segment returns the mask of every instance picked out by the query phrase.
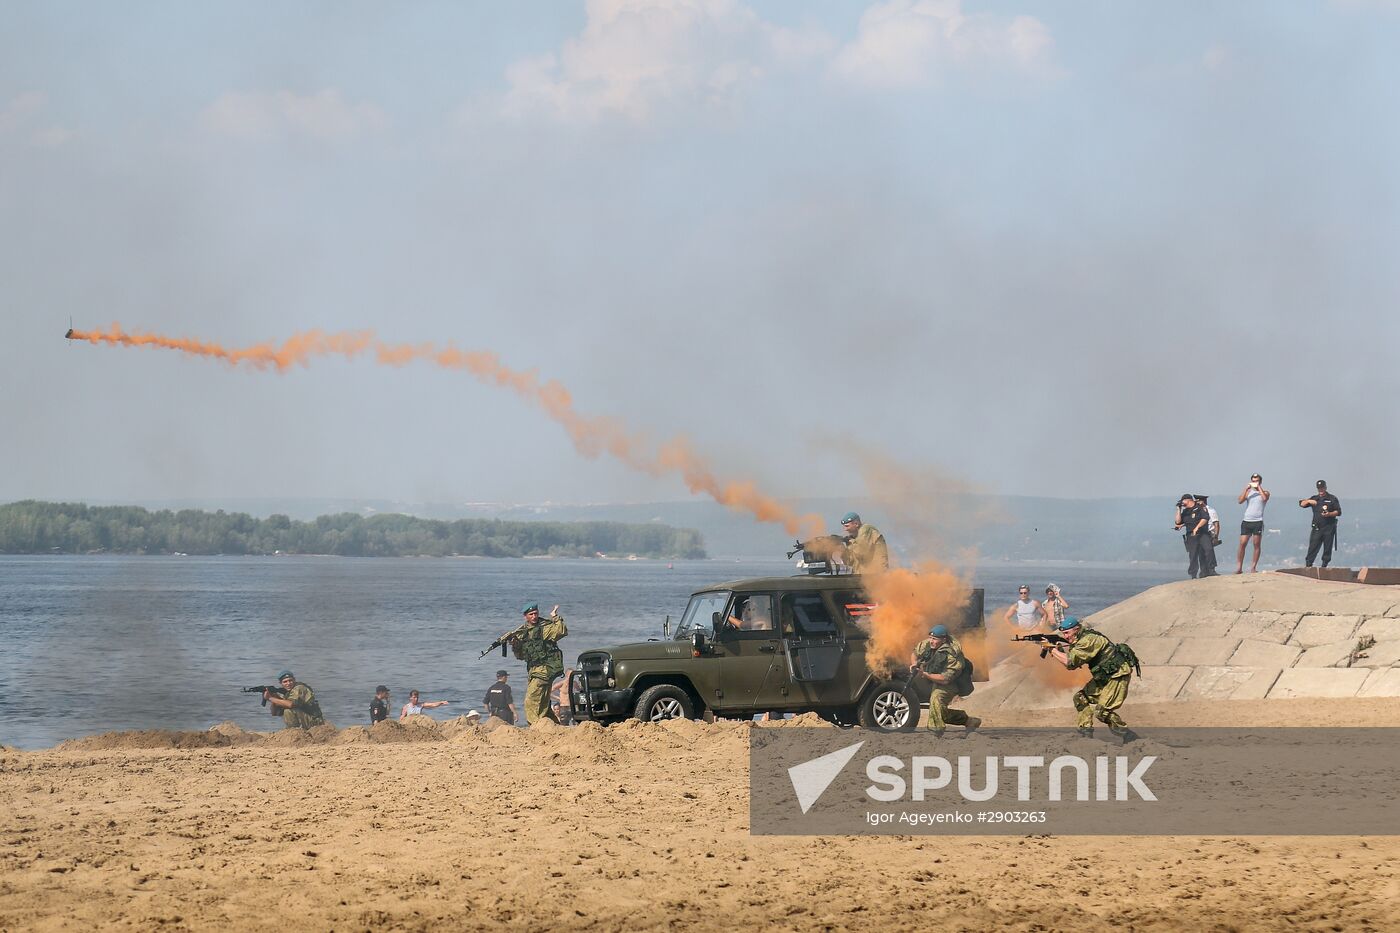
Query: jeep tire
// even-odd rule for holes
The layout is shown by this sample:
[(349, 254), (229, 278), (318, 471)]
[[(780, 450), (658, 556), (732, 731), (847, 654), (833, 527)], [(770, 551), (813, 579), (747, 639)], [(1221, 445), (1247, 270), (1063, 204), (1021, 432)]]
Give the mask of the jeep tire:
[(859, 725), (864, 728), (886, 732), (909, 732), (917, 729), (920, 707), (919, 699), (911, 688), (895, 683), (882, 683), (868, 692), (859, 707)]
[(637, 720), (657, 722), (672, 719), (694, 719), (694, 708), (691, 698), (682, 688), (669, 684), (659, 684), (644, 690), (638, 699), (632, 716)]

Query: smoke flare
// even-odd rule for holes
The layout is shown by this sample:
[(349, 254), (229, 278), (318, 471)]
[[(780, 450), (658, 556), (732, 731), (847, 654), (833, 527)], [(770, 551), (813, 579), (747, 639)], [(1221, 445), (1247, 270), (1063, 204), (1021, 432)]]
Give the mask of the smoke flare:
[(933, 562), (924, 562), (915, 569), (895, 568), (865, 577), (866, 587), (875, 605), (871, 615), (871, 635), (866, 654), (868, 667), (873, 671), (889, 671), (907, 669), (913, 649), (935, 624), (943, 624), (956, 634), (961, 627), (961, 616), (970, 596), (970, 589), (952, 570)]
[(721, 479), (683, 437), (674, 438), (654, 449), (644, 436), (632, 433), (615, 418), (583, 415), (575, 407), (570, 392), (554, 378), (542, 381), (535, 371), (514, 370), (504, 365), (493, 351), (467, 351), (433, 344), (388, 344), (369, 331), (333, 333), (311, 330), (293, 335), (279, 345), (265, 342), (231, 350), (216, 343), (148, 333), (127, 333), (115, 322), (105, 331), (70, 330), (67, 338), (102, 345), (169, 349), (238, 366), (283, 372), (296, 365), (308, 365), (315, 358), (340, 355), (350, 360), (369, 353), (381, 365), (402, 366), (423, 361), (443, 368), (466, 371), (485, 384), (507, 389), (540, 408), (567, 431), (576, 450), (590, 459), (606, 453), (633, 469), (655, 476), (678, 474), (692, 492), (705, 495), (734, 511), (747, 513), (760, 522), (781, 524), (789, 534), (805, 538), (820, 534), (825, 524), (820, 515), (800, 513), (760, 490), (753, 482)]

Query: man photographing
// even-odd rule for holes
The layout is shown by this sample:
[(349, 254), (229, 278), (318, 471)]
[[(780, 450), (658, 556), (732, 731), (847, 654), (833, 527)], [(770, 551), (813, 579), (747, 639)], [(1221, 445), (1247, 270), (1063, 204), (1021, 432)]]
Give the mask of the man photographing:
[(1313, 566), (1320, 548), (1322, 557), (1321, 568), (1327, 568), (1330, 562), (1337, 535), (1337, 520), (1341, 513), (1340, 501), (1327, 491), (1327, 483), (1323, 480), (1316, 480), (1316, 494), (1309, 498), (1299, 500), (1299, 507), (1313, 509), (1313, 516), (1308, 549), (1305, 564), (1309, 568)]
[(1209, 522), (1208, 512), (1198, 504), (1194, 494), (1186, 493), (1181, 496), (1177, 504), (1175, 529), (1183, 531), (1183, 538), (1189, 561), (1188, 566), (1188, 575), (1192, 578), (1207, 575), (1210, 567), (1210, 560), (1206, 553), (1212, 548), (1212, 539), (1208, 528)]

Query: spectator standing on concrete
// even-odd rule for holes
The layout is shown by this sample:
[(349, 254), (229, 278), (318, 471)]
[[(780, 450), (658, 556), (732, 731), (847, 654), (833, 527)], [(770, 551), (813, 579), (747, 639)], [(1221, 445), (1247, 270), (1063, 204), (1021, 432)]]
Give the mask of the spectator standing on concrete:
[(1298, 501), (1301, 508), (1311, 508), (1313, 512), (1312, 525), (1305, 565), (1312, 568), (1320, 548), (1322, 557), (1321, 568), (1328, 568), (1336, 542), (1338, 519), (1341, 513), (1340, 500), (1328, 492), (1325, 480), (1317, 480), (1316, 485), (1317, 493), (1312, 497)]
[(1208, 496), (1197, 494), (1196, 499), (1199, 505), (1206, 510), (1208, 517), (1208, 522), (1207, 526), (1208, 538), (1206, 542), (1205, 555), (1208, 560), (1208, 567), (1199, 575), (1203, 577), (1218, 575), (1217, 565), (1217, 556), (1215, 550), (1221, 543), (1220, 534), (1220, 525), (1218, 513), (1208, 505)]
[(1270, 492), (1262, 487), (1262, 476), (1257, 473), (1251, 475), (1250, 480), (1238, 498), (1238, 502), (1245, 506), (1240, 529), (1240, 535), (1237, 556), (1237, 574), (1242, 573), (1246, 549), (1251, 537), (1253, 541), (1253, 557), (1251, 572), (1257, 572), (1261, 552), (1265, 507), (1270, 497)]
[(1052, 583), (1046, 586), (1045, 593), (1046, 597), (1042, 604), (1042, 610), (1046, 624), (1052, 630), (1057, 629), (1059, 624), (1065, 617), (1070, 604), (1063, 597), (1058, 585)]
[(1175, 528), (1183, 532), (1183, 539), (1188, 558), (1188, 576), (1193, 579), (1203, 573), (1206, 563), (1205, 550), (1209, 548), (1208, 513), (1197, 503), (1194, 494), (1186, 493), (1178, 500), (1175, 524)]
[(1017, 602), (1008, 608), (1003, 619), (1009, 624), (1022, 631), (1032, 631), (1039, 627), (1044, 618), (1042, 604), (1038, 601), (1031, 598), (1029, 585), (1022, 585), (1019, 589)]

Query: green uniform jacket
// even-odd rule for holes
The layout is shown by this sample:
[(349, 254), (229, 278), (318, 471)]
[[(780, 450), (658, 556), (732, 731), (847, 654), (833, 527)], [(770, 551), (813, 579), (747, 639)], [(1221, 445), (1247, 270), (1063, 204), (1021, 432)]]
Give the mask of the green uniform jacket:
[(556, 642), (569, 634), (563, 616), (552, 616), (529, 628), (515, 642), (513, 650), (516, 657), (526, 662), (528, 677), (551, 679), (563, 673), (563, 655)]
[(286, 697), (294, 704), (289, 708), (284, 710), (282, 716), (284, 728), (307, 728), (323, 724), (325, 721), (318, 703), (311, 688), (306, 684), (297, 682)]
[(872, 525), (863, 524), (855, 536), (847, 540), (846, 547), (845, 562), (854, 573), (880, 572), (889, 569), (889, 562), (886, 542), (881, 532)]
[[(1084, 629), (1071, 647), (1066, 651), (1067, 667), (1072, 670), (1086, 664), (1092, 669), (1097, 661), (1105, 652), (1113, 650), (1113, 644), (1107, 637), (1093, 630)], [(1107, 672), (1107, 680), (1130, 676), (1132, 668), (1128, 661), (1123, 661), (1113, 672)]]
[(950, 688), (966, 666), (966, 659), (960, 644), (954, 637), (950, 636), (944, 645), (936, 649), (932, 647), (931, 640), (927, 638), (921, 641), (914, 652), (919, 669), (927, 673), (944, 675), (948, 682), (934, 687)]

